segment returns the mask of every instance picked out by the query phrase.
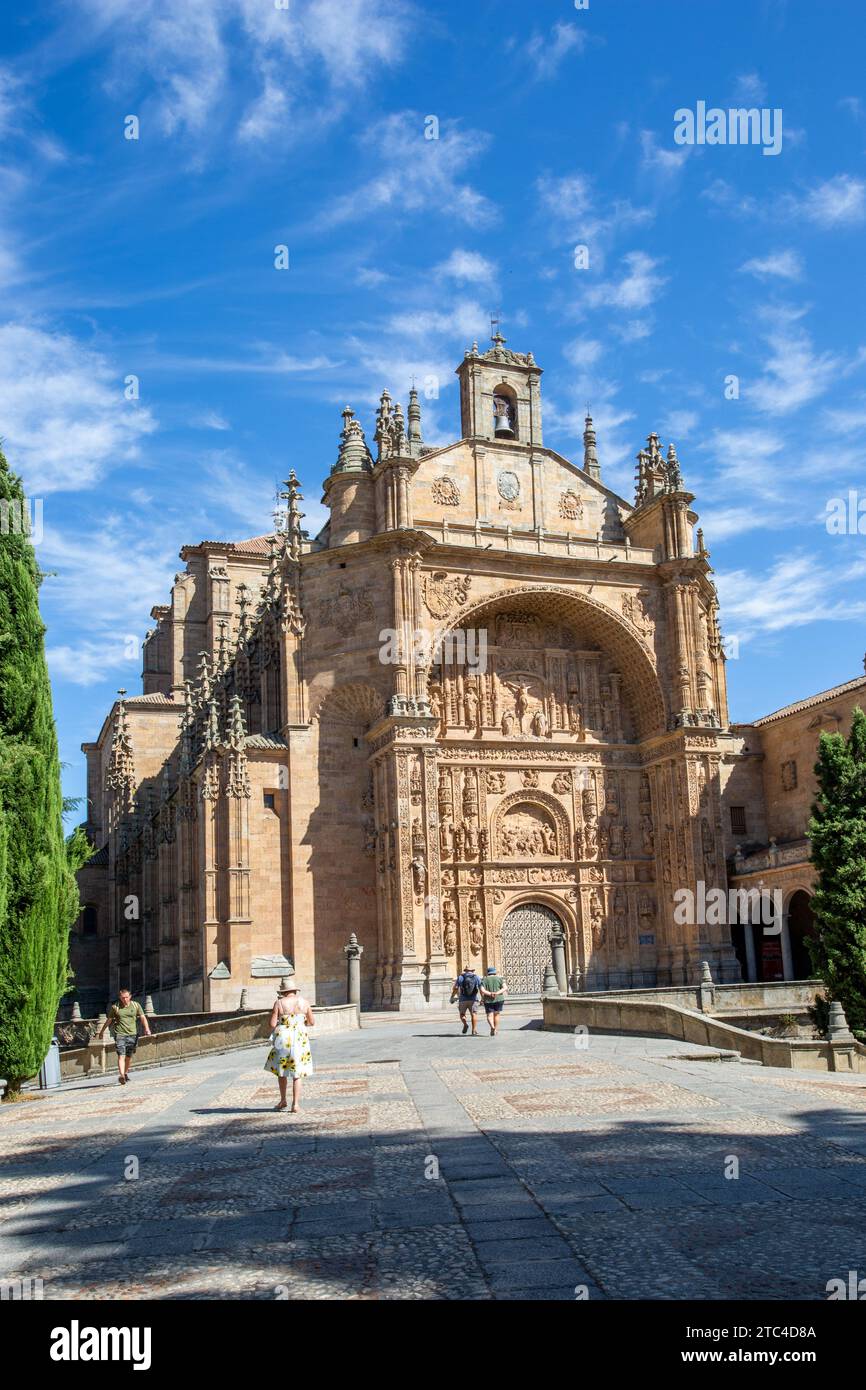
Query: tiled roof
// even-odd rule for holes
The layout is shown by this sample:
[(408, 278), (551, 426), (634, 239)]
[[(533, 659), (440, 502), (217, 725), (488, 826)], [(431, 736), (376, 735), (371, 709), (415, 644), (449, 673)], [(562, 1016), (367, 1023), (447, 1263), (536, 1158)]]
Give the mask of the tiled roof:
[(237, 542), (232, 542), (224, 540), (204, 539), (196, 545), (186, 545), (180, 550), (181, 558), (203, 547), (216, 547), (229, 553), (268, 556), (268, 544), (273, 536), (273, 532), (266, 535), (260, 536)]
[(279, 735), (259, 733), (247, 736), (245, 743), (246, 749), (277, 750), (284, 750), (288, 746), (285, 739)]
[(141, 694), (125, 698), (125, 703), (127, 707), (141, 705), (141, 704), (152, 705), (167, 706), (177, 711), (181, 708), (176, 701), (160, 692), (153, 692), (146, 694)]
[(751, 722), (758, 727), (839, 697), (860, 688), (866, 688), (866, 675), (855, 679), (786, 706)]

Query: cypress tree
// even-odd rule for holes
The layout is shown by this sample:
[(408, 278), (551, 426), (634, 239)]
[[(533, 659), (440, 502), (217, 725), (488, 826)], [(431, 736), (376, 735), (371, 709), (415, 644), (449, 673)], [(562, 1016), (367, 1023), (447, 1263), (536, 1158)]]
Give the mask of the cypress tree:
[(815, 918), (815, 934), (807, 940), (814, 967), (827, 986), (829, 997), (842, 1003), (852, 1032), (866, 1039), (866, 715), (859, 707), (854, 711), (850, 736), (822, 733), (819, 744), (819, 757), (815, 768), (820, 798), (813, 807), (809, 828), (811, 858), (817, 870), (817, 888), (811, 903)]
[(38, 1071), (50, 1045), (57, 1008), (68, 982), (68, 934), (80, 908), (74, 873), (90, 852), (81, 829), (64, 842), (59, 756), (38, 600), (40, 576), (26, 521), (23, 487), (0, 451), (0, 682), (0, 1074), (9, 1080), (11, 1090)]

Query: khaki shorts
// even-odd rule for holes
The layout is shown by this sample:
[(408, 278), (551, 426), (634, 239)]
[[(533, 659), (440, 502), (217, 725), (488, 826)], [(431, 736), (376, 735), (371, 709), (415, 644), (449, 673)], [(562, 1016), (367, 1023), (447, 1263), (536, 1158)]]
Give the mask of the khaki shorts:
[(477, 1014), (479, 1007), (479, 1000), (477, 996), (473, 999), (459, 998), (459, 1014), (461, 1018), (468, 1012), (473, 1014)]

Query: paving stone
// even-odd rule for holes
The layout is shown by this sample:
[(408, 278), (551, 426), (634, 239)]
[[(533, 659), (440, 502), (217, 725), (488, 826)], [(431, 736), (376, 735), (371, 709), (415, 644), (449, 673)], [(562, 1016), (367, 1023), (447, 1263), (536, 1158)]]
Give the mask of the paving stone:
[(556, 1259), (533, 1262), (508, 1263), (493, 1267), (488, 1273), (488, 1279), (492, 1290), (507, 1288), (560, 1288), (570, 1285), (574, 1297), (574, 1285), (591, 1282), (585, 1270), (573, 1259)]
[(552, 1227), (549, 1235), (537, 1237), (533, 1240), (518, 1239), (475, 1242), (475, 1248), (479, 1261), (484, 1267), (549, 1259), (569, 1259), (573, 1257), (573, 1251), (566, 1241), (554, 1234)]
[(487, 1221), (472, 1221), (467, 1218), (464, 1222), (464, 1228), (474, 1245), (498, 1241), (521, 1242), (542, 1239), (554, 1233), (555, 1229), (543, 1215), (537, 1213), (524, 1219), (515, 1219), (507, 1220), (498, 1218)]

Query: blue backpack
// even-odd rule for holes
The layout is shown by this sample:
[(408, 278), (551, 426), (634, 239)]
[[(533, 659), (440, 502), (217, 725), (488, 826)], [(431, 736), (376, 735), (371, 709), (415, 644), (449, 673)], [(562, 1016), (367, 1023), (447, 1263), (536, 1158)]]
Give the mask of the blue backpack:
[(474, 972), (462, 974), (459, 978), (460, 992), (461, 997), (468, 999), (472, 999), (477, 995), (481, 982), (478, 976)]

